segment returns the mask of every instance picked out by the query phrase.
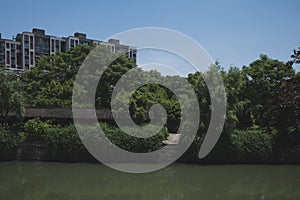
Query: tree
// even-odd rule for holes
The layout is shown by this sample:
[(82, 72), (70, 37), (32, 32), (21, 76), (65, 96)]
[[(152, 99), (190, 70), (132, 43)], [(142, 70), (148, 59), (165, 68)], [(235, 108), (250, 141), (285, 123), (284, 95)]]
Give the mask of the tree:
[(300, 46), (297, 51), (295, 48), (293, 51), (293, 53), (290, 57), (293, 59), (291, 60), (286, 64), (292, 65), (295, 64), (300, 64)]
[[(27, 87), (25, 88), (29, 106), (38, 107), (71, 107), (72, 103), (73, 84), (78, 71), (86, 57), (91, 53), (95, 46), (91, 45), (79, 45), (65, 53), (58, 53), (49, 57), (43, 57), (39, 59), (37, 65), (29, 71), (26, 71), (22, 78)], [(129, 59), (126, 55), (122, 55), (113, 62), (103, 74), (101, 79), (99, 82), (96, 94), (96, 108), (110, 108), (110, 99), (113, 87), (122, 75), (126, 73), (129, 70), (136, 67), (136, 65), (133, 59)], [(95, 57), (95, 63), (101, 65), (106, 60), (101, 58), (111, 57), (113, 53), (104, 48), (101, 52), (102, 56)], [(99, 73), (96, 70), (87, 74), (89, 80), (96, 79)], [(88, 84), (86, 87), (82, 86), (82, 92), (90, 91)]]
[(273, 104), (277, 101), (278, 95), (282, 88), (283, 82), (287, 80), (292, 78), (295, 74), (295, 72), (291, 65), (286, 64), (283, 62), (269, 58), (265, 55), (260, 55), (260, 59), (253, 62), (248, 66), (243, 66), (243, 71), (247, 77), (247, 83), (246, 98), (250, 100), (252, 105), (251, 111), (254, 117), (254, 123), (255, 123), (264, 127), (272, 125), (274, 115), (270, 112)]
[(203, 77), (204, 75), (204, 73), (200, 72), (196, 72), (196, 73), (188, 75), (188, 82), (192, 85), (195, 92), (197, 96), (199, 104), (199, 108), (201, 113), (199, 128), (199, 129), (198, 133), (203, 134), (205, 134), (207, 131), (208, 126), (210, 121), (211, 113), (210, 107), (211, 103), (209, 92)]
[[(150, 122), (150, 115), (149, 111), (152, 105), (159, 104), (163, 106), (166, 111), (167, 117), (167, 123), (168, 125), (172, 124), (172, 130), (176, 130), (177, 124), (179, 127), (180, 110), (180, 106), (178, 101), (176, 97), (172, 91), (164, 86), (156, 83), (160, 82), (161, 84), (171, 81), (174, 86), (180, 88), (180, 86), (178, 82), (178, 78), (185, 79), (181, 77), (163, 77), (159, 72), (155, 71), (143, 71), (139, 68), (136, 68), (127, 74), (129, 82), (127, 82), (125, 86), (122, 82), (121, 84), (125, 87), (119, 90), (112, 103), (115, 107), (115, 111), (118, 113), (124, 113), (124, 107), (118, 105), (127, 105), (129, 99), (129, 112), (134, 122), (141, 125)], [(146, 82), (152, 82), (145, 85), (142, 85), (130, 94), (126, 89), (131, 88), (135, 85), (140, 85), (142, 79)]]
[(5, 72), (4, 68), (1, 68), (0, 71), (0, 116), (1, 122), (6, 122), (10, 113), (14, 113), (17, 118), (23, 117), (24, 115), (24, 104), (23, 97), (20, 91), (17, 90), (20, 83), (17, 78), (7, 72)]
[(243, 71), (236, 67), (231, 66), (227, 72), (223, 72), (223, 77), (226, 90), (227, 100), (227, 114), (225, 127), (228, 132), (232, 132), (235, 129), (245, 129), (253, 125), (253, 122), (251, 116), (251, 112), (250, 108), (251, 104), (250, 100), (246, 97), (246, 93), (247, 79), (246, 75)]
[(279, 132), (279, 138), (278, 142), (281, 144), (296, 144), (300, 147), (300, 89), (300, 73), (298, 75), (291, 79), (285, 82), (283, 88), (279, 94), (278, 99), (276, 103), (273, 107), (274, 113), (276, 113), (276, 127)]
[[(111, 105), (111, 98), (114, 87), (122, 76), (131, 69), (137, 68), (134, 60), (133, 59), (129, 59), (126, 55), (122, 55), (112, 62), (110, 66), (106, 69), (102, 75), (102, 76), (98, 83), (96, 94), (96, 107), (99, 108), (106, 108), (110, 109)], [(111, 55), (110, 54), (109, 52), (107, 56)], [(101, 63), (98, 64), (101, 65)], [(105, 52), (100, 52), (103, 53)]]
[(76, 47), (65, 53), (58, 53), (53, 55), (49, 58), (45, 57), (38, 59), (37, 65), (30, 70), (25, 72), (26, 73), (22, 76), (22, 80), (26, 85), (26, 94), (27, 102), (29, 106), (40, 107), (70, 107), (72, 103), (72, 93), (74, 80), (78, 70), (84, 60), (94, 47), (89, 45), (80, 45)]

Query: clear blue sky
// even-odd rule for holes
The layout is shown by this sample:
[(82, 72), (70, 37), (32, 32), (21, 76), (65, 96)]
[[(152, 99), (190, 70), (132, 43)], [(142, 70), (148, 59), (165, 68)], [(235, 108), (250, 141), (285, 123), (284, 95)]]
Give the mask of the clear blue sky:
[(2, 37), (9, 38), (19, 32), (30, 31), (34, 27), (46, 29), (46, 33), (61, 36), (68, 36), (77, 31), (87, 33), (89, 38), (104, 39), (121, 31), (134, 28), (149, 26), (170, 28), (184, 33), (193, 38), (202, 45), (215, 60), (219, 59), (223, 67), (227, 68), (231, 64), (240, 67), (249, 63), (258, 58), (259, 54), (263, 53), (280, 60), (287, 61), (294, 48), (300, 47), (300, 0), (274, 0), (222, 1), (198, 1), (152, 0), (148, 1), (136, 0), (117, 0), (102, 1), (98, 0), (92, 1), (88, 0), (82, 1), (61, 1), (57, 0), (45, 1), (37, 1), (33, 0), (21, 1), (11, 0), (1, 2), (1, 11), (0, 30)]

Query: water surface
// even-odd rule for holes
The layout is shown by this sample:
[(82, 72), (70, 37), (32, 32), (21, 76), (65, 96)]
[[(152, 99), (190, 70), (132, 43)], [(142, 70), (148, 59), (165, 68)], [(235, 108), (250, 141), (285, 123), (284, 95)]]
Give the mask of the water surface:
[(30, 162), (2, 162), (0, 165), (0, 200), (108, 200), (179, 200), (183, 199), (190, 200), (258, 200), (262, 199), (285, 200), (300, 200), (300, 166), (274, 166), (266, 165), (254, 166), (244, 165), (222, 166), (207, 166), (175, 164), (156, 172), (144, 174), (129, 174), (118, 172), (100, 164), (89, 164), (85, 163), (75, 164)]

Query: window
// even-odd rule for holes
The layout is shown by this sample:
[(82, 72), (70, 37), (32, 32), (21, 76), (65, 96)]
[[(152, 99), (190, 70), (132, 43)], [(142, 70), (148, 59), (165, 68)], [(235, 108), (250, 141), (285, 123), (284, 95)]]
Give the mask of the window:
[(9, 49), (10, 47), (9, 43), (6, 43), (6, 48)]
[(11, 49), (15, 49), (16, 47), (16, 45), (12, 43), (11, 45)]
[(4, 58), (4, 56), (0, 56), (0, 64), (3, 65), (5, 61)]
[(16, 64), (16, 62), (15, 58), (11, 58), (11, 64), (14, 65)]
[(41, 50), (40, 46), (35, 46), (35, 50), (36, 52), (40, 52)]
[(129, 58), (133, 58), (133, 50), (131, 49), (129, 49)]
[(33, 40), (33, 36), (30, 36), (30, 49), (33, 49), (33, 45), (34, 41)]
[(74, 40), (72, 39), (70, 39), (70, 46), (71, 48), (74, 47)]
[(24, 35), (24, 39), (25, 41), (29, 41), (29, 35)]
[(29, 43), (27, 42), (24, 43), (24, 48), (28, 49), (29, 47)]
[(21, 64), (21, 57), (19, 53), (17, 55), (17, 65), (20, 66)]
[(54, 52), (54, 41), (55, 40), (51, 39), (51, 52)]
[(29, 57), (29, 51), (27, 49), (25, 52), (25, 57)]
[(8, 50), (6, 53), (6, 64), (10, 65), (10, 52)]

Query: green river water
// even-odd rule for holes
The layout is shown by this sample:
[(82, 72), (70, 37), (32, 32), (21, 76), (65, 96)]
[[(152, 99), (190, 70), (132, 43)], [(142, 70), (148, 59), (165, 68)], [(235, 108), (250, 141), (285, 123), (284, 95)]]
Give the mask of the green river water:
[(130, 174), (119, 172), (99, 164), (78, 163), (74, 164), (58, 163), (24, 162), (0, 162), (0, 200), (93, 200), (179, 200), (183, 199), (192, 200), (267, 200), (271, 199), (276, 200), (300, 200), (300, 166), (296, 166), (284, 165), (280, 166), (264, 165), (236, 165), (202, 166), (196, 165), (174, 164), (159, 171), (145, 174)]

